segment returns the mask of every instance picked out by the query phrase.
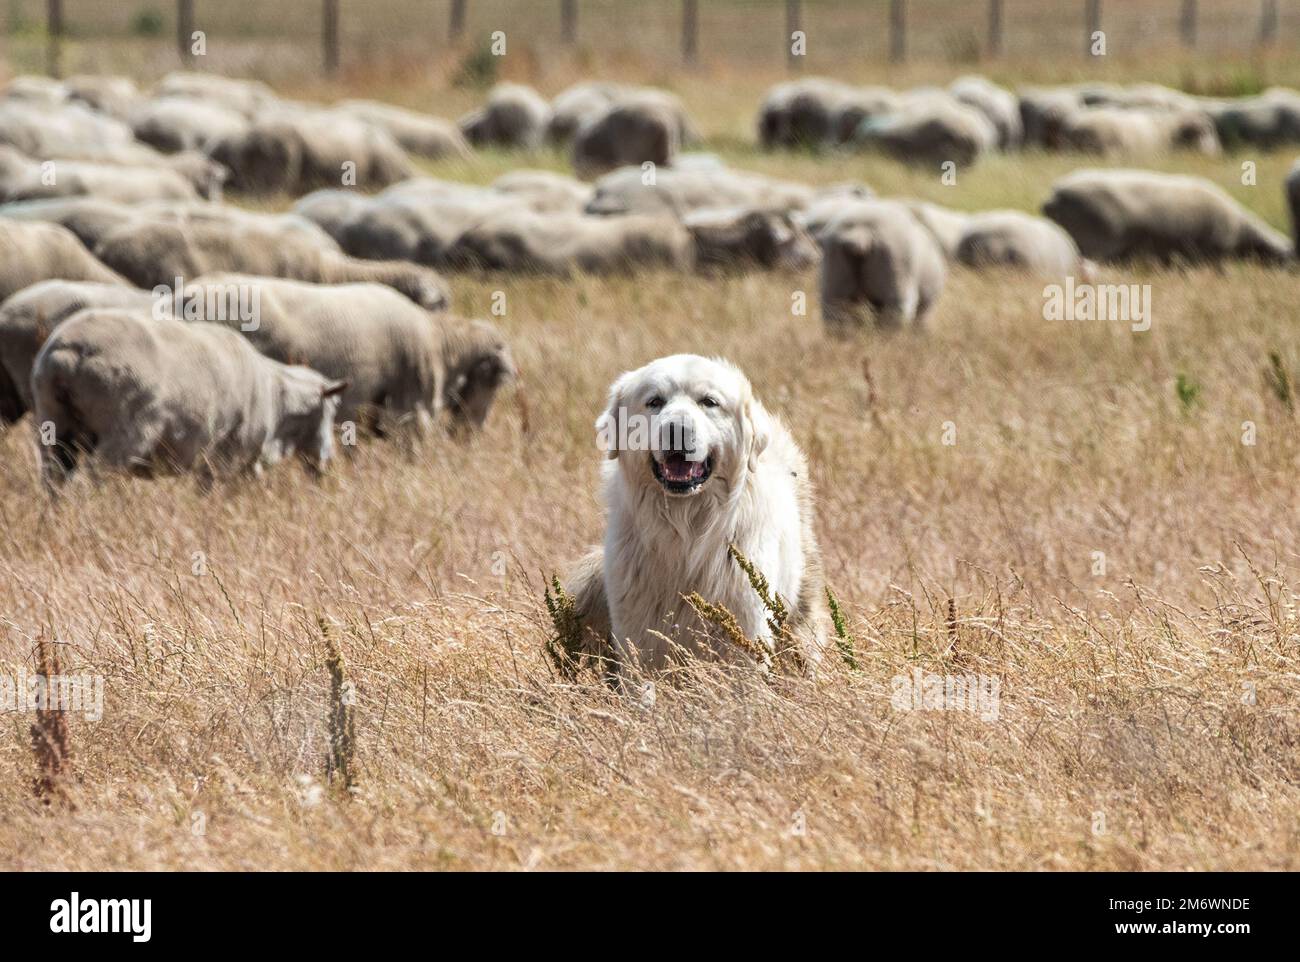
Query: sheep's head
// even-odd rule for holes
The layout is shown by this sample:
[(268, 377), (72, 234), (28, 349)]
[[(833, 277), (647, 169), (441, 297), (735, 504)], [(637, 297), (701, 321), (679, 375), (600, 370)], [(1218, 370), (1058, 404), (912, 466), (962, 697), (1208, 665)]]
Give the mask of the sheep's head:
[(443, 403), (451, 415), (453, 432), (479, 429), (486, 419), (500, 387), (517, 376), (517, 370), (509, 348), (499, 330), (490, 323), (478, 320), (466, 321), (449, 320), (443, 351), (446, 374), (443, 393)]

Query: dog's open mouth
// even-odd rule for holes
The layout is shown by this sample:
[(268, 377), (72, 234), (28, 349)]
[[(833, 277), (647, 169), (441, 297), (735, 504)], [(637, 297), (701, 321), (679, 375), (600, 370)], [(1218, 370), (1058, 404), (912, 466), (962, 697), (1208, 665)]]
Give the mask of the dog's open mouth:
[(652, 469), (655, 477), (668, 492), (674, 494), (689, 494), (699, 489), (709, 478), (713, 469), (713, 459), (711, 455), (702, 460), (693, 460), (683, 451), (662, 452), (660, 456), (651, 455)]

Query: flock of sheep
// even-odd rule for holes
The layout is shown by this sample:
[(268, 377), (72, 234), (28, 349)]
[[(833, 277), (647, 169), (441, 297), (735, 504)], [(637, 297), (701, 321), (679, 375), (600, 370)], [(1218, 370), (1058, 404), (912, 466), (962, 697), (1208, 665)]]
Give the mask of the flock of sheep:
[[(1295, 245), (1207, 180), (1139, 170), (1079, 170), (1056, 183), (1040, 217), (1017, 211), (962, 212), (907, 199), (881, 199), (863, 182), (818, 187), (728, 167), (714, 156), (689, 150), (699, 138), (680, 100), (664, 90), (585, 82), (548, 101), (526, 86), (504, 84), (459, 122), (366, 100), (319, 106), (284, 100), (261, 83), (178, 72), (145, 93), (123, 77), (16, 78), (0, 95), (0, 426), (34, 410), (46, 482), (57, 486), (87, 453), (123, 470), (252, 470), (294, 454), (319, 467), (331, 456), (337, 422), (377, 434), (429, 430), (443, 414), (469, 427), (483, 422), (499, 387), (516, 373), (509, 348), (493, 325), (452, 315), (445, 273), (466, 270), (540, 273), (799, 269), (820, 264), (823, 318), (832, 333), (919, 323), (939, 297), (950, 265), (1001, 266), (1052, 279), (1090, 276), (1094, 263), (1146, 259), (1172, 263), (1248, 258), (1281, 264), (1295, 260)], [(1300, 93), (1282, 89), (1239, 100), (1211, 100), (1152, 85), (1063, 87), (1010, 92), (976, 76), (947, 87), (900, 91), (809, 78), (779, 84), (762, 101), (756, 129), (762, 147), (875, 151), (943, 173), (992, 152), (1030, 148), (1139, 159), (1176, 149), (1216, 154), (1224, 144), (1272, 148), (1300, 143)], [(477, 148), (528, 150), (544, 144), (569, 150), (575, 176), (521, 168), (484, 187), (420, 176), (411, 158), (471, 157)], [(290, 213), (257, 213), (220, 202), (224, 187), (245, 194), (296, 197)], [(1300, 172), (1287, 181), (1291, 211), (1300, 211)]]
[[(802, 219), (822, 248), (822, 307), (831, 329), (854, 329), (865, 321), (891, 327), (922, 320), (941, 292), (948, 264), (1008, 267), (1049, 279), (1094, 277), (1095, 262), (1151, 261), (1176, 264), (1243, 258), (1281, 265), (1295, 260), (1295, 244), (1207, 180), (1137, 169), (1080, 169), (1056, 182), (1038, 217), (1017, 211), (963, 213), (916, 201), (861, 200), (852, 204), (817, 203)], [(879, 87), (858, 87), (819, 77), (779, 84), (766, 96), (758, 118), (759, 143), (769, 148), (800, 146), (876, 152), (951, 175), (991, 152), (1030, 149), (1065, 152), (1135, 162), (1180, 150), (1218, 156), (1224, 145), (1268, 150), (1300, 144), (1300, 92), (1274, 87), (1257, 96), (1233, 99), (1203, 98), (1151, 83), (1127, 87), (1097, 83), (1010, 92), (981, 77), (967, 76), (944, 89), (931, 87), (901, 92)], [(1300, 165), (1285, 184), (1294, 224), (1300, 225)]]

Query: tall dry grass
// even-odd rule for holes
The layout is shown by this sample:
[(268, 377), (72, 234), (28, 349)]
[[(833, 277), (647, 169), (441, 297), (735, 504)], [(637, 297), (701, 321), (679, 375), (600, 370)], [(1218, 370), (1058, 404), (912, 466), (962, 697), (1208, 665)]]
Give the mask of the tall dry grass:
[[(69, 718), (75, 808), (49, 810), (33, 797), (28, 715), (0, 716), (0, 848), (6, 868), (1296, 868), (1298, 852), (1295, 479), (1300, 432), (1267, 376), (1271, 349), (1294, 371), (1295, 275), (1239, 267), (1141, 277), (1154, 285), (1155, 323), (1145, 336), (1117, 324), (1043, 321), (1041, 284), (1008, 276), (954, 275), (929, 335), (829, 343), (814, 318), (790, 315), (791, 289), (814, 290), (814, 277), (456, 280), (457, 302), (480, 312), (500, 284), (531, 410), (528, 434), (509, 394), (475, 442), (435, 444), (413, 455), (368, 445), (319, 484), (291, 468), (203, 497), (190, 481), (83, 483), (56, 509), (40, 500), (26, 431), (0, 439), (0, 667), (31, 666), (42, 633), (61, 640), (64, 669), (107, 676), (104, 719)], [(681, 349), (734, 358), (808, 451), (819, 495), (819, 527), (830, 579), (854, 635), (857, 671), (838, 660), (815, 682), (694, 668), (630, 698), (612, 693), (592, 673), (565, 681), (543, 651), (550, 631), (542, 584), (601, 534), (592, 423), (609, 379), (626, 366)], [(1000, 678), (998, 720), (963, 712), (901, 711), (890, 705), (895, 677), (914, 670)], [(355, 793), (331, 791), (324, 778), (332, 747), (330, 654), (317, 619), (323, 619), (355, 685)], [(1188, 405), (1175, 389), (1180, 374), (1200, 389)], [(1245, 420), (1257, 425), (1257, 444), (1240, 443)], [(956, 426), (956, 445), (942, 444), (944, 421)]]
[[(1295, 494), (1300, 435), (1286, 386), (1300, 373), (1294, 328), (1300, 276), (1254, 266), (1183, 272), (1108, 269), (1102, 280), (1152, 284), (1153, 327), (1136, 335), (1124, 323), (1044, 321), (1042, 283), (1004, 274), (954, 273), (927, 334), (828, 342), (817, 318), (815, 274), (556, 279), (460, 276), (452, 280), (459, 311), (487, 316), (494, 290), (508, 294), (507, 329), (523, 375), (471, 443), (439, 442), (414, 452), (367, 444), (318, 484), (291, 467), (204, 495), (189, 480), (79, 482), (56, 508), (39, 496), (28, 424), (0, 436), (0, 676), (36, 669), (42, 640), (57, 639), (63, 670), (106, 677), (104, 718), (67, 717), (66, 804), (36, 798), (31, 713), (0, 714), (0, 868), (91, 869), (531, 868), (1296, 868), (1300, 862)], [(612, 693), (592, 671), (566, 678), (549, 656), (545, 586), (602, 533), (593, 424), (609, 380), (624, 369), (678, 350), (723, 355), (739, 363), (807, 452), (818, 492), (819, 537), (857, 665), (837, 657), (815, 682), (691, 666), (630, 697)], [(718, 73), (677, 83), (719, 153), (736, 164), (822, 184), (850, 178), (962, 208), (1035, 207), (1076, 157), (993, 158), (944, 188), (935, 175), (853, 155), (758, 155), (746, 142), (766, 76)], [(998, 716), (894, 708), (895, 679), (916, 671), (998, 678)], [(1280, 227), (1285, 219), (1279, 187), (1289, 156), (1158, 161), (1213, 178)], [(430, 165), (430, 173), (484, 182), (515, 166), (564, 167), (562, 156), (485, 154), (473, 164)], [(1240, 184), (1242, 160), (1259, 162), (1258, 187)], [(808, 293), (808, 314), (790, 312), (797, 291)], [(434, 87), (401, 88), (416, 106)], [(400, 94), (379, 84), (347, 93)]]

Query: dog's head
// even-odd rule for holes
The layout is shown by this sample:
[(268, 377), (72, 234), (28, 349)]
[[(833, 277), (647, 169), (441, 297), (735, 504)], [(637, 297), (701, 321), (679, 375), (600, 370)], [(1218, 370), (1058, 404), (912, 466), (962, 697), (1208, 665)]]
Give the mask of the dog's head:
[(611, 387), (607, 409), (596, 422), (599, 443), (629, 482), (654, 485), (671, 497), (693, 497), (719, 481), (730, 488), (744, 471), (753, 471), (768, 439), (767, 415), (755, 400), (747, 378), (731, 363), (693, 355), (676, 355), (659, 359), (619, 377)]

